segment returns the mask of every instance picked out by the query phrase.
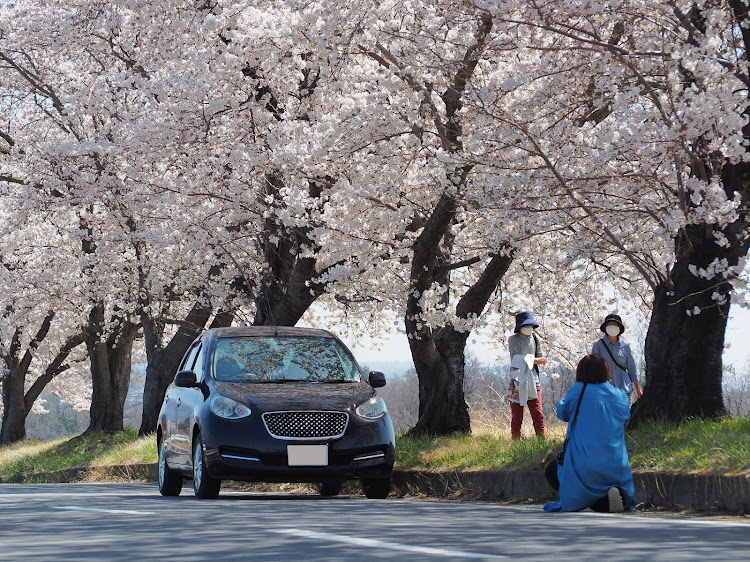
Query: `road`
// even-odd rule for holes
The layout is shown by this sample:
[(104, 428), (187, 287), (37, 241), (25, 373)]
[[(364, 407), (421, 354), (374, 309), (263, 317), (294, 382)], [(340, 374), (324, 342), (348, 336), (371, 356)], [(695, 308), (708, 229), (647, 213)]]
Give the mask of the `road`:
[(216, 500), (196, 500), (189, 488), (178, 498), (162, 498), (153, 484), (0, 484), (0, 561), (137, 560), (221, 561), (228, 560), (493, 560), (516, 559), (541, 560), (738, 560), (750, 553), (750, 519), (746, 517), (726, 518), (685, 517), (649, 514), (543, 513), (540, 506), (428, 501), (405, 499), (370, 500), (360, 497), (323, 498), (313, 495), (266, 494), (226, 491)]

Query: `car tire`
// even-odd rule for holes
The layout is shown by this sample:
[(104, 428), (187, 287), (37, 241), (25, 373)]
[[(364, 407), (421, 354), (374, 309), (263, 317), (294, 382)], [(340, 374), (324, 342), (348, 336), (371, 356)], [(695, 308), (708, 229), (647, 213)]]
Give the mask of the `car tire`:
[(221, 480), (210, 477), (207, 473), (205, 462), (205, 447), (201, 436), (199, 434), (194, 442), (193, 451), (193, 485), (195, 496), (201, 499), (211, 499), (216, 498), (219, 494), (221, 484)]
[(182, 475), (170, 469), (166, 461), (164, 447), (162, 440), (160, 439), (157, 446), (158, 452), (158, 483), (159, 491), (162, 496), (178, 496), (182, 489), (183, 483), (183, 479)]
[(384, 478), (362, 479), (362, 486), (365, 496), (369, 499), (386, 499), (390, 492), (392, 487), (392, 476), (390, 475)]
[(327, 482), (323, 482), (318, 485), (318, 491), (321, 496), (330, 497), (336, 496), (340, 494), (343, 486), (343, 482), (339, 481), (329, 481)]

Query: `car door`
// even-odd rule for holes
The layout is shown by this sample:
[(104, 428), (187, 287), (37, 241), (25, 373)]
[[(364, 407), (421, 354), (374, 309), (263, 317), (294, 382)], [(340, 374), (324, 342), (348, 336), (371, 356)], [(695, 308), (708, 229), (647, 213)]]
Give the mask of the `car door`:
[(168, 386), (165, 396), (160, 415), (160, 420), (162, 432), (162, 441), (166, 460), (168, 464), (172, 465), (176, 462), (175, 457), (174, 437), (175, 429), (177, 387), (173, 383)]
[[(194, 423), (198, 416), (198, 411), (205, 399), (203, 393), (203, 388), (199, 386), (200, 387), (182, 388), (181, 403), (178, 408), (179, 431), (180, 437), (184, 436), (184, 448), (188, 453), (187, 464), (192, 464), (192, 445), (193, 429)], [(197, 383), (202, 383), (204, 375), (204, 358), (206, 351), (206, 345), (204, 343), (198, 347), (196, 358), (191, 369), (195, 374)]]
[[(173, 433), (172, 443), (173, 451), (173, 460), (171, 464), (186, 466), (190, 466), (192, 453), (191, 446), (190, 426), (193, 414), (194, 393), (197, 389), (179, 387), (172, 385), (170, 389), (171, 398), (174, 402)], [(200, 341), (194, 343), (179, 370), (189, 370), (194, 371), (197, 358), (202, 346)]]

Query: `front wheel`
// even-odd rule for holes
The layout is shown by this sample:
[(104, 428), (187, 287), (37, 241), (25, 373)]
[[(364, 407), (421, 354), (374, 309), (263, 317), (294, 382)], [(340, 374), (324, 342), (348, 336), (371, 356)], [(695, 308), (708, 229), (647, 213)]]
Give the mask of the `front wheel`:
[(390, 474), (386, 477), (382, 478), (362, 479), (362, 486), (365, 496), (369, 499), (385, 499), (390, 493), (392, 486), (392, 477)]
[(209, 476), (206, 470), (205, 463), (204, 444), (201, 436), (199, 434), (195, 441), (193, 449), (193, 486), (195, 496), (201, 499), (211, 499), (216, 498), (219, 494), (221, 484), (221, 480), (215, 479)]
[(161, 495), (166, 496), (178, 496), (181, 491), (183, 483), (183, 477), (178, 473), (169, 469), (166, 460), (164, 446), (161, 438), (158, 443), (158, 484)]

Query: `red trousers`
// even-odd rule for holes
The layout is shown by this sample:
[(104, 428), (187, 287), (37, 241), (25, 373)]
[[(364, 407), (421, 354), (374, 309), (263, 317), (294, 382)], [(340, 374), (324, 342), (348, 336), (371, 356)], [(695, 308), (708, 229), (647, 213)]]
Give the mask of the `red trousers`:
[[(527, 403), (536, 435), (542, 437), (546, 437), (546, 431), (544, 417), (542, 407), (542, 402), (541, 387), (537, 387), (537, 399), (528, 401)], [(524, 407), (515, 402), (510, 402), (512, 418), (511, 419), (511, 438), (516, 439), (521, 438), (521, 429), (524, 413)]]

